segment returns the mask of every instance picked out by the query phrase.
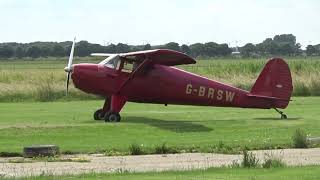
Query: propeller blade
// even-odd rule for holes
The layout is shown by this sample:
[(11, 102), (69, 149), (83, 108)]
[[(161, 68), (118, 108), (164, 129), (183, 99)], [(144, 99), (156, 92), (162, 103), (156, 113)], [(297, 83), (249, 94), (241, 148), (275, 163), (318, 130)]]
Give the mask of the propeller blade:
[(66, 88), (66, 95), (68, 95), (69, 82), (70, 78), (70, 73), (69, 71), (67, 75)]
[(74, 50), (76, 38), (74, 38), (73, 43), (72, 45), (70, 54), (68, 63), (67, 67), (70, 72), (71, 69), (72, 62), (73, 60)]
[(67, 73), (66, 89), (66, 95), (68, 95), (69, 83), (70, 79), (70, 75), (72, 71), (72, 64), (74, 53), (75, 44), (76, 38), (74, 38), (73, 43), (72, 45), (70, 54), (67, 67), (64, 68), (64, 69)]

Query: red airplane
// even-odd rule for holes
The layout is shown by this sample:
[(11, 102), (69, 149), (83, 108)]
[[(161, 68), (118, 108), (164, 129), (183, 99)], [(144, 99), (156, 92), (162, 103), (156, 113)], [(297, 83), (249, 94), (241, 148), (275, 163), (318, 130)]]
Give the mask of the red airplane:
[(281, 119), (286, 119), (287, 117), (284, 113), (276, 108), (285, 109), (289, 103), (293, 88), (291, 74), (288, 66), (284, 60), (280, 58), (276, 58), (270, 59), (264, 68), (250, 91), (244, 90), (203, 77), (177, 68), (172, 66), (187, 64), (196, 64), (195, 60), (187, 55), (176, 51), (162, 49), (115, 54), (94, 53), (93, 56), (102, 56), (109, 57), (98, 64), (72, 64), (75, 41), (74, 40), (71, 50), (68, 65), (65, 69), (67, 73), (67, 93), (69, 84), (70, 74), (75, 87), (87, 93), (95, 94), (105, 98), (105, 102), (103, 108), (96, 111), (94, 114), (94, 120), (104, 120), (107, 122), (119, 122), (121, 118), (119, 113), (127, 101), (131, 102), (142, 103), (189, 105), (206, 106), (231, 107), (251, 108), (268, 109), (273, 108), (281, 115)]

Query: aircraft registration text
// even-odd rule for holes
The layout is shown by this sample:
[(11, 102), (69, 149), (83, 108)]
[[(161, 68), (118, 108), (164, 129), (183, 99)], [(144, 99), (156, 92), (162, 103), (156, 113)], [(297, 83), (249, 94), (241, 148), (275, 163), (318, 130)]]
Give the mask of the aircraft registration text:
[(186, 92), (184, 92), (188, 95), (196, 95), (200, 97), (206, 97), (209, 99), (214, 99), (220, 101), (224, 100), (227, 102), (233, 102), (235, 94), (236, 93), (231, 91), (227, 91), (211, 88), (210, 88), (203, 86), (199, 86), (198, 88), (194, 88), (192, 84), (187, 84), (186, 87)]

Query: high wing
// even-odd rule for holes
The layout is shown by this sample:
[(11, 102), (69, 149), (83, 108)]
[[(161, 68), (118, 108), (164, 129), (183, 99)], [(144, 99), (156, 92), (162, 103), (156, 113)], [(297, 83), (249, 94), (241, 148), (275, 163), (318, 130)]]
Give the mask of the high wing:
[[(158, 64), (162, 65), (171, 66), (186, 64), (194, 64), (197, 62), (193, 58), (183, 53), (171, 50), (165, 49), (157, 49), (153, 50), (141, 51), (127, 53), (117, 54), (121, 57), (129, 60), (142, 62), (142, 61), (146, 60), (153, 64)], [(114, 54), (97, 53), (93, 53), (92, 56), (102, 56), (106, 57), (114, 55)]]
[(104, 57), (108, 57), (113, 56), (118, 54), (106, 53), (92, 53), (91, 56)]

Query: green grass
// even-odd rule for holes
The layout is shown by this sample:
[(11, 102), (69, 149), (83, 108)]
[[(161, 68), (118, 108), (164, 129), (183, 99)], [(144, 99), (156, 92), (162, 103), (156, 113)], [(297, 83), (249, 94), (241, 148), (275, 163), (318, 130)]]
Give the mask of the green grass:
[(37, 180), (48, 179), (110, 179), (119, 179), (141, 180), (145, 179), (152, 180), (177, 179), (185, 180), (186, 179), (194, 180), (195, 179), (204, 180), (208, 179), (231, 180), (246, 180), (250, 179), (254, 180), (257, 179), (261, 180), (280, 179), (301, 180), (308, 179), (308, 180), (313, 179), (315, 180), (320, 178), (320, 166), (309, 166), (305, 167), (298, 167), (276, 168), (267, 169), (257, 168), (250, 169), (246, 168), (212, 168), (205, 170), (181, 171), (158, 172), (140, 173), (130, 173), (96, 174), (95, 173), (79, 175), (52, 176), (45, 176), (26, 178), (20, 178), (23, 179), (33, 179)]
[(200, 151), (204, 152), (219, 151), (219, 148), (229, 147), (241, 149), (245, 144), (250, 148), (289, 147), (293, 146), (292, 137), (297, 128), (303, 129), (310, 136), (320, 136), (320, 114), (319, 107), (320, 97), (294, 97), (286, 112), (289, 118), (288, 120), (280, 120), (280, 116), (273, 110), (264, 110), (229, 108), (182, 106), (166, 106), (161, 105), (128, 103), (122, 111), (122, 123), (109, 123), (94, 121), (92, 115), (95, 110), (102, 106), (103, 101), (81, 101), (59, 102), (37, 102), (15, 103), (0, 103), (0, 152), (21, 152), (24, 146), (39, 144), (57, 144), (62, 151), (81, 152), (92, 152), (110, 150), (121, 152), (129, 152), (129, 145), (134, 144), (140, 145), (143, 151), (150, 152), (163, 143), (170, 148), (177, 147), (181, 150), (185, 149), (188, 152)]
[[(57, 59), (51, 58), (36, 60), (0, 60), (0, 102), (42, 101), (69, 100), (98, 99), (93, 96), (88, 95), (76, 89), (71, 86), (69, 97), (65, 98), (65, 88), (66, 74), (63, 70), (67, 62), (67, 58), (61, 58)], [(178, 67), (203, 76), (249, 90), (254, 83), (267, 60), (268, 59), (213, 59), (209, 60), (199, 60), (195, 65), (183, 65)], [(288, 62), (292, 73), (295, 96), (319, 96), (320, 94), (320, 65), (320, 57), (312, 59), (304, 59), (290, 58), (286, 61)], [(74, 63), (89, 62), (98, 63), (102, 58), (76, 58)]]

